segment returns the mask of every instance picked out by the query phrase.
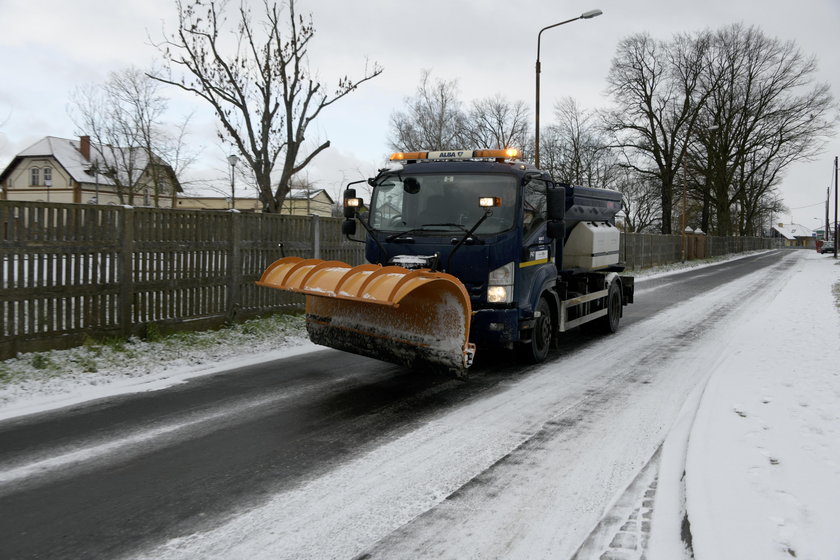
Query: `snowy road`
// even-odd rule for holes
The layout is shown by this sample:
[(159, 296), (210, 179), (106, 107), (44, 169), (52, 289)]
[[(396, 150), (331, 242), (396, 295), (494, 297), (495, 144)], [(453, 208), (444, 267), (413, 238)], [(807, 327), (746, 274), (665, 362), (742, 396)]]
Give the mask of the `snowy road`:
[(637, 284), (637, 303), (627, 309), (621, 332), (608, 338), (568, 337), (549, 363), (524, 369), (502, 356), (480, 363), (470, 383), (420, 376), (389, 365), (333, 351), (313, 353), (201, 379), (160, 392), (125, 396), (67, 410), (0, 423), (0, 511), (16, 513), (0, 519), (0, 556), (7, 558), (47, 557), (216, 558), (570, 558), (657, 451), (689, 395), (704, 384), (717, 358), (709, 349), (724, 344), (761, 295), (785, 285), (799, 256), (796, 252), (774, 252)]

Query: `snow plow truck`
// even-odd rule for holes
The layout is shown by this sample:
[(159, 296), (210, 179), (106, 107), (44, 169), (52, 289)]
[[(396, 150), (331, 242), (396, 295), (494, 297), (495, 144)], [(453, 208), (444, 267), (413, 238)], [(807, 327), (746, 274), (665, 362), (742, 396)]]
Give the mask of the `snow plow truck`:
[[(624, 306), (633, 302), (634, 282), (619, 261), (619, 232), (614, 220), (621, 207), (622, 195), (615, 191), (556, 183), (546, 172), (517, 159), (518, 151), (510, 149), (395, 153), (375, 178), (350, 183), (345, 191), (342, 233), (352, 240), (366, 243), (366, 265), (352, 266), (343, 262), (285, 257), (268, 266), (257, 283), (261, 286), (305, 294), (307, 331), (314, 343), (412, 367), (431, 365), (464, 377), (478, 349), (502, 347), (517, 351), (527, 363), (543, 362), (560, 334), (582, 325), (607, 333), (617, 331)], [(366, 181), (373, 190), (367, 209), (353, 186)], [(358, 223), (364, 227), (365, 239), (354, 239)]]

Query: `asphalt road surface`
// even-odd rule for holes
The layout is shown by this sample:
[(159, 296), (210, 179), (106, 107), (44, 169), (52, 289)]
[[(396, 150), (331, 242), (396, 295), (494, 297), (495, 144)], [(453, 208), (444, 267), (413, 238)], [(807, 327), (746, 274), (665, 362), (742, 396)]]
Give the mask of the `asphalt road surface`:
[[(0, 422), (0, 558), (108, 558), (139, 555), (179, 537), (220, 527), (244, 511), (260, 507), (277, 494), (297, 488), (440, 417), (491, 398), (525, 381), (539, 366), (523, 367), (506, 354), (481, 353), (468, 382), (404, 370), (400, 367), (336, 351), (326, 350), (200, 378), (160, 391), (99, 400), (66, 409)], [(689, 299), (765, 268), (769, 279), (795, 262), (786, 251), (776, 251), (670, 276), (637, 282), (635, 303), (626, 308), (620, 332), (632, 331), (635, 325)], [(369, 550), (372, 556), (388, 557), (412, 540), (410, 523), (352, 551), (351, 557)], [(549, 361), (560, 364), (600, 342), (600, 337), (568, 333)], [(593, 388), (580, 402), (589, 407), (608, 401), (613, 393)], [(738, 307), (734, 301), (702, 322), (702, 328), (714, 328), (714, 319)], [(418, 523), (434, 524), (427, 513)], [(594, 387), (600, 374), (591, 371)], [(572, 422), (563, 429), (576, 430)]]

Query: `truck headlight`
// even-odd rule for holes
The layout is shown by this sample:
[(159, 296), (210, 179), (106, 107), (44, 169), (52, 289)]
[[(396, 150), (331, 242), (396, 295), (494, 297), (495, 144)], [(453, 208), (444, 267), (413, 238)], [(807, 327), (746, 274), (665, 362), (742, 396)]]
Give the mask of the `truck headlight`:
[(509, 303), (511, 294), (508, 290), (508, 286), (489, 286), (487, 292), (487, 301), (491, 303)]
[(514, 274), (514, 263), (510, 262), (490, 272), (488, 279), (487, 300), (490, 303), (511, 303), (513, 296)]

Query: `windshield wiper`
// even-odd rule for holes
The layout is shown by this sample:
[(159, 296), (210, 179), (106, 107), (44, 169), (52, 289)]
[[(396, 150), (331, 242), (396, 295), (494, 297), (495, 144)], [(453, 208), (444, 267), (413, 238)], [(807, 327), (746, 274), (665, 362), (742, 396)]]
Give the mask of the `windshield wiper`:
[(438, 227), (454, 227), (458, 228), (464, 232), (468, 232), (467, 228), (459, 224), (451, 223), (435, 223), (431, 224), (425, 224), (417, 228), (414, 228), (385, 237), (385, 242), (391, 242), (404, 236), (414, 233), (433, 231), (427, 228)]
[(446, 272), (450, 272), (451, 266), (452, 258), (459, 248), (469, 239), (471, 239), (473, 234), (484, 221), (493, 214), (492, 208), (487, 208), (479, 220), (468, 230), (464, 227), (465, 234), (452, 250), (449, 255), (446, 266)]

